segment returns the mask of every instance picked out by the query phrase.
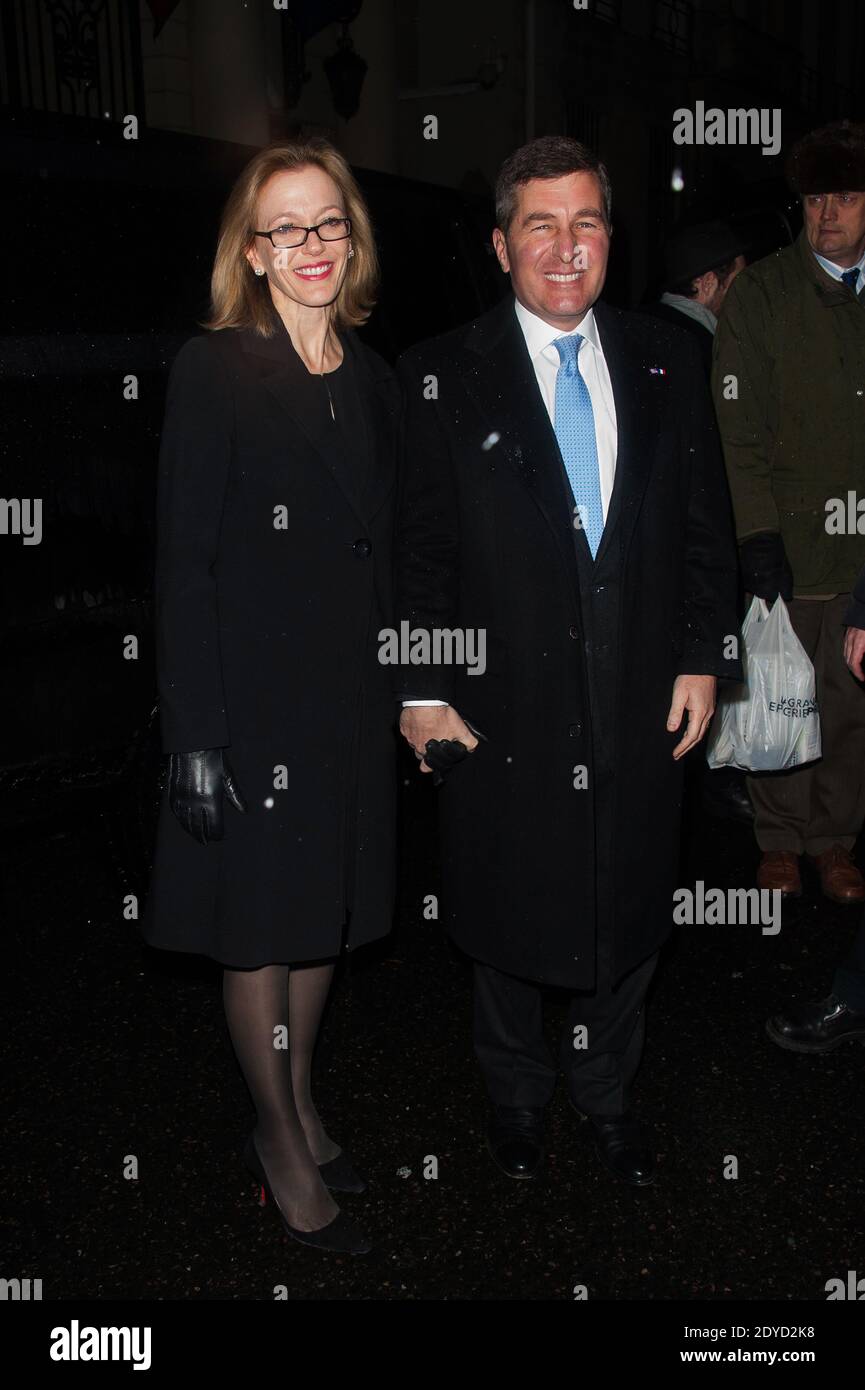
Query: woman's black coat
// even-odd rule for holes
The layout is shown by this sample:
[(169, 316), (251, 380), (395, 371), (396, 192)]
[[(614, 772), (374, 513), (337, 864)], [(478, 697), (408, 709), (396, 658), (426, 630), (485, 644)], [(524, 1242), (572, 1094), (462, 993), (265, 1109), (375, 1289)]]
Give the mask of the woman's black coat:
[(250, 329), (213, 331), (184, 345), (171, 372), (161, 453), (157, 513), (157, 661), (164, 752), (222, 746), (248, 808), (245, 816), (226, 803), (224, 839), (202, 846), (183, 830), (162, 798), (154, 869), (142, 931), (152, 945), (207, 954), (234, 968), (323, 958), (339, 952), (347, 909), (351, 909), (347, 946), (353, 947), (385, 934), (391, 927), (394, 876), (395, 738), (391, 670), (378, 662), (378, 631), (391, 620), (392, 531), (400, 400), (393, 372), (350, 330), (340, 335), (348, 367), (355, 370), (367, 435), (346, 452), (335, 446), (329, 417), (309, 406), (325, 383), (311, 377), (281, 324), (269, 340)]

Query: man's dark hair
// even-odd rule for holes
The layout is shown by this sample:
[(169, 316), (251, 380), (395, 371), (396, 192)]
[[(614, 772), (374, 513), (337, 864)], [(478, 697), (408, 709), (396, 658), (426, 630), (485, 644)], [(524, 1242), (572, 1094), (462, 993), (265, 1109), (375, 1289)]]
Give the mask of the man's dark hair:
[(518, 148), (502, 165), (497, 178), (495, 195), (497, 226), (507, 235), (516, 208), (518, 187), (534, 179), (554, 179), (573, 173), (584, 172), (594, 174), (599, 180), (602, 203), (601, 209), (607, 229), (611, 227), (611, 185), (605, 166), (592, 151), (575, 139), (567, 136), (545, 136), (536, 139)]
[(669, 286), (666, 292), (689, 298), (695, 298), (697, 293), (694, 282), (701, 275), (714, 272), (722, 288), (725, 284), (734, 270), (737, 257), (725, 261), (717, 265), (708, 267), (697, 275)]

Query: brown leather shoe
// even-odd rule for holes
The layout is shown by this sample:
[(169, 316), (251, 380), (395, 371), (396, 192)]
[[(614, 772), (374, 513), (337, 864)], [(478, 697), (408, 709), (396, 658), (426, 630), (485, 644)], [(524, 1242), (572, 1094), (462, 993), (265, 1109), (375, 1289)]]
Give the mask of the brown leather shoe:
[(865, 882), (861, 873), (853, 862), (849, 852), (837, 842), (819, 855), (807, 856), (819, 872), (823, 894), (834, 902), (844, 905), (860, 903), (865, 901)]
[(802, 887), (799, 866), (799, 857), (796, 853), (785, 851), (768, 851), (763, 853), (757, 872), (756, 880), (757, 886), (760, 890), (780, 891), (783, 897), (797, 897), (801, 895)]

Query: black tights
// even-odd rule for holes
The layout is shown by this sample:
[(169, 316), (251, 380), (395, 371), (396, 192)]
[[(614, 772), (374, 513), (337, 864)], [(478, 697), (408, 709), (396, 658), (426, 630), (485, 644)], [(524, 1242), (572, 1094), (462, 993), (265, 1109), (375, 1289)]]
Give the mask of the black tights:
[(334, 962), (309, 966), (268, 965), (254, 970), (225, 969), (223, 981), (224, 1005), (230, 1036), (256, 1110), (255, 1144), (277, 1202), (289, 1223), (300, 1229), (315, 1230), (329, 1223), (339, 1210), (319, 1174), (317, 1165), (335, 1157), (341, 1150), (327, 1136), (313, 1104), (311, 1092), (311, 1066), (317, 1032), (333, 974)]

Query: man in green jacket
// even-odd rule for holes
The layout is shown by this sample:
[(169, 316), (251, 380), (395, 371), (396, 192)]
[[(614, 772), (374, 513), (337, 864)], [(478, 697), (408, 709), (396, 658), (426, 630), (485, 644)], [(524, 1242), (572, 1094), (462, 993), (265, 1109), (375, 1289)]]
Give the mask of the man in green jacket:
[(850, 855), (865, 816), (865, 689), (843, 661), (844, 618), (857, 575), (865, 562), (865, 126), (843, 121), (809, 133), (792, 148), (787, 163), (788, 180), (801, 198), (805, 226), (795, 244), (746, 268), (730, 287), (714, 341), (712, 385), (734, 507), (745, 590), (772, 602), (779, 594), (788, 605), (792, 623), (815, 668), (823, 752), (821, 760), (791, 771), (748, 777), (761, 856), (757, 886), (792, 896), (801, 894), (799, 859), (805, 852), (818, 869), (824, 894), (839, 903), (865, 902), (865, 883)]
[[(767, 1020), (766, 1032), (782, 1048), (801, 1053), (819, 1054), (832, 1051), (847, 1039), (865, 1039), (865, 916), (864, 914), (854, 940), (847, 954), (836, 967), (830, 993), (819, 1001), (790, 1004)], [(845, 615), (844, 659), (851, 672), (861, 681), (865, 681), (865, 568), (862, 569), (853, 592), (852, 602)]]

